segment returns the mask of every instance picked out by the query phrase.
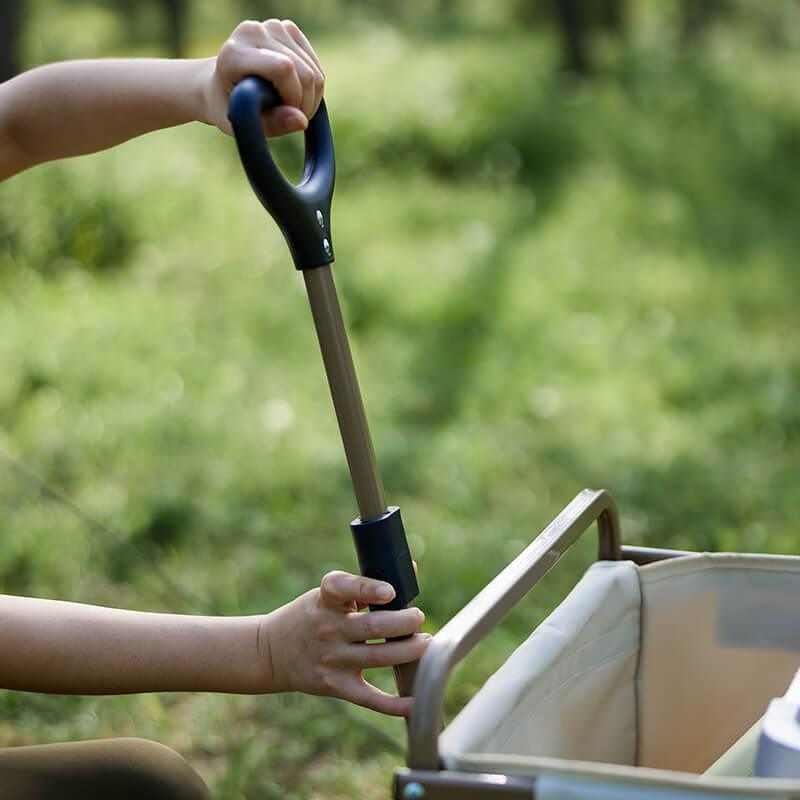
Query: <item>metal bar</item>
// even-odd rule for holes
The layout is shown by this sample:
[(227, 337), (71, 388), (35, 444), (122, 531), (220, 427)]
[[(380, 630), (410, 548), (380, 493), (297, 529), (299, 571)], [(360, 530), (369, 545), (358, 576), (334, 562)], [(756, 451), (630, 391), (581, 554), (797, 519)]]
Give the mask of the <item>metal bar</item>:
[[(367, 521), (381, 517), (386, 510), (383, 490), (365, 411), (331, 268), (326, 265), (317, 268), (304, 270), (303, 274), (322, 356), (361, 519)], [(417, 663), (395, 665), (394, 672), (399, 696), (409, 696), (413, 691)]]
[(395, 665), (393, 669), (398, 695), (402, 697), (412, 696), (414, 687), (419, 664), (419, 661), (403, 664)]
[(618, 511), (615, 501), (603, 490), (604, 506), (596, 518), (598, 529), (598, 560), (602, 561), (611, 560), (620, 560), (622, 551), (621, 534), (621, 528)]
[(449, 771), (428, 771), (400, 769), (394, 774), (394, 800), (532, 800), (535, 796), (535, 778), (531, 776), (520, 776)]
[(666, 549), (624, 545), (622, 548), (622, 558), (625, 560), (630, 560), (638, 565), (642, 566), (663, 560), (695, 555), (695, 553), (688, 551)]
[(600, 551), (610, 560), (618, 560), (620, 556), (620, 532), (616, 504), (607, 492), (586, 489), (579, 493), (521, 554), (500, 573), (435, 635), (420, 663), (414, 690), (415, 701), (409, 723), (409, 767), (421, 770), (439, 770), (438, 736), (442, 727), (444, 696), (448, 677), (453, 668), (481, 641), (557, 562), (565, 552), (593, 522), (597, 521), (601, 542)]
[(312, 269), (303, 270), (303, 274), (331, 394), (347, 459), (361, 519), (366, 521), (378, 518), (386, 511), (383, 490), (359, 386), (330, 266), (326, 265)]

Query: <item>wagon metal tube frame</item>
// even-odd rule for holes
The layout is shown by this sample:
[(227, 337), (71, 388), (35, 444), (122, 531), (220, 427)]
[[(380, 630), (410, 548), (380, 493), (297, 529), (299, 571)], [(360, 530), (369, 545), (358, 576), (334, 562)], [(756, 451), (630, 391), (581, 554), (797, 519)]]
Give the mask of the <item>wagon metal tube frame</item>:
[(395, 776), (395, 795), (398, 800), (445, 800), (449, 798), (531, 798), (536, 779), (529, 777), (443, 771), (437, 742), (443, 725), (443, 707), (448, 678), (453, 670), (503, 619), (559, 560), (569, 548), (596, 522), (598, 531), (598, 560), (630, 560), (641, 564), (688, 555), (685, 551), (622, 546), (617, 504), (606, 490), (583, 489), (530, 544), (436, 634), (419, 664), (414, 687), (415, 700), (408, 728), (408, 769), (398, 770)]

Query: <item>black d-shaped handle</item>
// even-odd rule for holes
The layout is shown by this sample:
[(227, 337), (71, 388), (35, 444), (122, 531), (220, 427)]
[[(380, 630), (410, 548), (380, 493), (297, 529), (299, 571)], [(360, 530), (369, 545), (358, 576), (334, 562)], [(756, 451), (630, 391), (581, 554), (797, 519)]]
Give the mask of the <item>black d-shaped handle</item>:
[(252, 188), (262, 204), (278, 224), (288, 244), (296, 267), (301, 270), (317, 267), (333, 262), (334, 258), (330, 222), (330, 211), (335, 179), (335, 161), (332, 137), (325, 102), (321, 102), (305, 133), (305, 166), (301, 182), (295, 186), (286, 180), (272, 158), (263, 132), (262, 113), (284, 103), (272, 84), (261, 78), (252, 76), (244, 79), (233, 89), (230, 96), (228, 116), (233, 128), (241, 160)]

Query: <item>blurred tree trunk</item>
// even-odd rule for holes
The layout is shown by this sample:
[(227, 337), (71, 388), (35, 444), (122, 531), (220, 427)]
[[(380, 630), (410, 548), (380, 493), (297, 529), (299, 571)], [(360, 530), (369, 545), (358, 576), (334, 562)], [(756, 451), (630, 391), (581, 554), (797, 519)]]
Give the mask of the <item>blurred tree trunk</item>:
[(627, 31), (627, 4), (626, 0), (602, 0), (599, 5), (600, 23), (606, 30), (620, 38), (624, 38)]
[(161, 0), (167, 20), (167, 34), (169, 51), (174, 58), (184, 58), (185, 50), (188, 10), (188, 0)]
[(4, 81), (16, 75), (21, 70), (20, 41), (24, 8), (23, 7), (23, 0), (0, 0), (0, 81)]
[(565, 69), (580, 77), (588, 77), (592, 71), (588, 49), (588, 36), (586, 14), (583, 0), (555, 0), (555, 11), (563, 42), (563, 59)]
[(681, 7), (681, 39), (683, 45), (690, 45), (700, 40), (715, 20), (730, 10), (728, 0), (683, 0)]

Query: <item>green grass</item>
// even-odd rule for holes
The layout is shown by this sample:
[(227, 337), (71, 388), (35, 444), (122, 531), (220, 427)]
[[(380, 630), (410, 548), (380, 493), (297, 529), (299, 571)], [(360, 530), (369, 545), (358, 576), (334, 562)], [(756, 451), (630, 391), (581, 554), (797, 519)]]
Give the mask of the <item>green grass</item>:
[[(795, 345), (798, 287), (795, 177), (800, 166), (797, 54), (761, 45), (740, 31), (723, 31), (696, 57), (678, 60), (656, 42), (642, 42), (608, 60), (603, 77), (584, 88), (559, 80), (551, 41), (533, 36), (420, 38), (371, 27), (355, 43), (330, 37), (318, 43), (328, 69), (340, 175), (334, 209), (337, 274), (388, 497), (402, 508), (420, 569), (429, 630), (441, 626), (584, 486), (608, 487), (619, 501), (627, 541), (677, 547), (797, 552), (800, 356)], [(7, 460), (0, 460), (0, 499), (5, 511), (0, 577), (5, 591), (151, 609), (238, 614), (274, 608), (317, 582), (328, 568), (355, 568), (347, 524), (355, 510), (304, 294), (279, 235), (249, 191), (230, 140), (197, 126), (153, 135), (94, 158), (38, 168), (7, 183), (0, 194), (0, 441), (4, 452), (76, 503), (81, 517)], [(185, 753), (223, 797), (386, 797), (390, 769), (402, 762), (403, 723), (316, 698), (165, 695), (118, 698), (51, 698), (8, 693), (0, 697), (0, 744), (128, 734), (155, 737)], [(592, 553), (589, 541), (456, 675), (450, 703), (456, 709), (577, 578)]]

